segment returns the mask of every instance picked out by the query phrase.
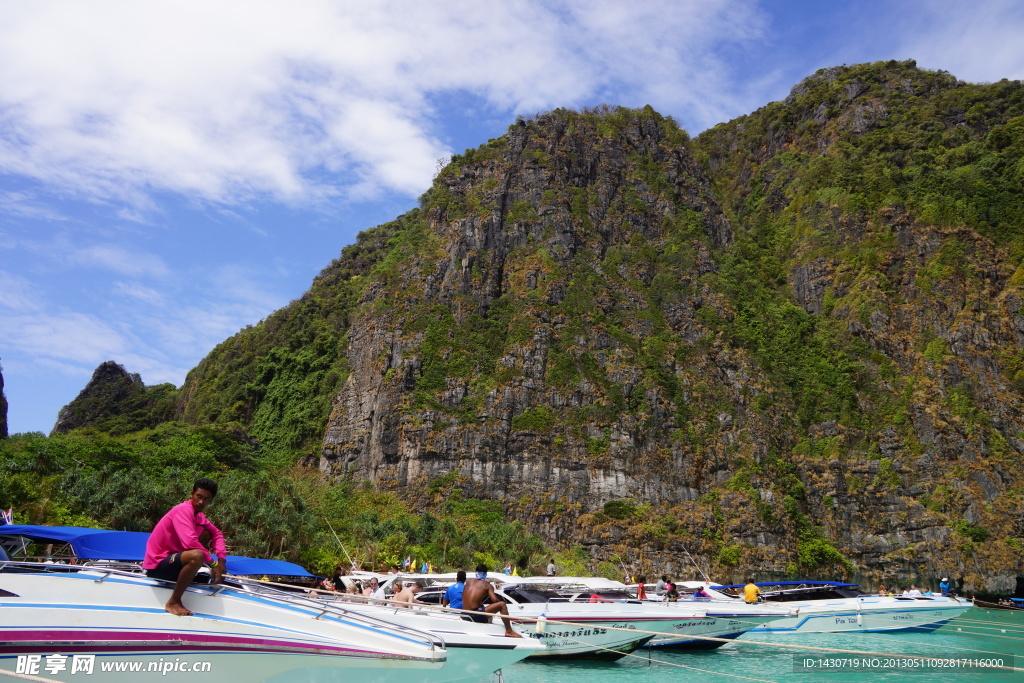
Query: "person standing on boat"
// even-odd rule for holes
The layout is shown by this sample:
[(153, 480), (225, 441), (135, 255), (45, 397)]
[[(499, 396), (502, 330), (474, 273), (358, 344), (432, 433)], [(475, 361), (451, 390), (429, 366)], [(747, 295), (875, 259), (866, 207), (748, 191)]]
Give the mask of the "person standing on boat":
[(550, 559), (550, 561), (546, 568), (547, 572), (547, 576), (552, 577), (556, 575), (557, 569), (553, 559)]
[(951, 583), (947, 577), (943, 577), (939, 585), (940, 593), (943, 595), (947, 596), (951, 593), (952, 587)]
[(331, 586), (335, 592), (344, 593), (348, 590), (344, 580), (343, 566), (338, 565), (335, 570), (333, 575), (330, 580)]
[(447, 588), (442, 599), (442, 606), (454, 609), (463, 609), (463, 595), (466, 584), (466, 572), (463, 570), (458, 570), (456, 577), (456, 583)]
[[(475, 623), (490, 623), (493, 614), (500, 613), (507, 637), (521, 638), (523, 637), (512, 629), (506, 603), (498, 598), (491, 583), (487, 579), (489, 568), (485, 565), (481, 564), (476, 566), (476, 574), (475, 578), (467, 580), (463, 594), (463, 609), (481, 613), (469, 616)], [(485, 599), (490, 601), (488, 605), (484, 604)]]
[[(142, 566), (150, 577), (176, 582), (170, 598), (165, 605), (165, 610), (172, 614), (186, 616), (193, 614), (182, 603), (183, 594), (203, 564), (209, 564), (213, 572), (213, 583), (220, 583), (226, 571), (226, 549), (223, 535), (219, 529), (205, 518), (204, 511), (217, 493), (217, 484), (210, 479), (202, 478), (195, 482), (190, 498), (173, 508), (157, 523), (149, 537)], [(211, 547), (215, 555), (208, 552)]]
[(645, 583), (646, 581), (646, 576), (637, 577), (637, 599), (642, 600), (646, 600), (647, 598)]
[(759, 587), (750, 579), (744, 589), (744, 599), (746, 603), (751, 604), (756, 603), (761, 592)]

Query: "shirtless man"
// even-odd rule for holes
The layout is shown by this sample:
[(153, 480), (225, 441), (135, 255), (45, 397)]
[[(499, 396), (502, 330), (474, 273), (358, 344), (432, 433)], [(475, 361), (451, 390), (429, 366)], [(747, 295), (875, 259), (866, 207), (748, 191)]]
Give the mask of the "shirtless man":
[(416, 603), (420, 602), (414, 597), (419, 593), (422, 588), (422, 584), (418, 581), (414, 581), (394, 596), (393, 601), (395, 602), (408, 603)]
[[(469, 615), (475, 623), (490, 623), (493, 614), (500, 613), (507, 637), (521, 638), (522, 636), (512, 629), (506, 603), (498, 599), (491, 583), (487, 580), (488, 566), (481, 564), (476, 566), (476, 576), (466, 581), (465, 588), (463, 592), (463, 609), (481, 613)], [(491, 602), (485, 606), (484, 602), (486, 597)]]
[[(165, 610), (173, 615), (186, 616), (194, 614), (182, 604), (182, 596), (204, 562), (212, 567), (213, 576), (212, 583), (220, 583), (226, 571), (226, 552), (224, 538), (219, 529), (206, 519), (204, 511), (217, 492), (217, 484), (210, 479), (202, 478), (195, 482), (190, 498), (170, 510), (156, 525), (148, 540), (143, 565), (149, 577), (175, 582), (170, 598), (165, 605)], [(212, 546), (216, 556), (211, 555), (208, 549)]]

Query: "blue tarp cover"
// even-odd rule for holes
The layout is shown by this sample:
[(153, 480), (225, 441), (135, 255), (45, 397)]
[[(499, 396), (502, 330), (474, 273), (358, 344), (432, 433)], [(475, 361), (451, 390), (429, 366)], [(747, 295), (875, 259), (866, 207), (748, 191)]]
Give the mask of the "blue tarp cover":
[(0, 535), (9, 536), (24, 536), (35, 541), (49, 541), (70, 542), (84, 535), (107, 531), (100, 529), (76, 527), (29, 525), (1, 525), (0, 530)]
[[(150, 533), (103, 530), (90, 528), (29, 525), (1, 525), (0, 536), (23, 536), (33, 541), (70, 543), (77, 558), (85, 560), (118, 560), (134, 562), (142, 562)], [(310, 577), (314, 576), (301, 566), (287, 561), (259, 559), (240, 556), (228, 555), (227, 562), (229, 573), (237, 575), (260, 575)]]
[(146, 547), (150, 534), (145, 532), (103, 531), (84, 535), (70, 542), (78, 558), (95, 560), (99, 559), (113, 560), (136, 561), (140, 562), (144, 559)]

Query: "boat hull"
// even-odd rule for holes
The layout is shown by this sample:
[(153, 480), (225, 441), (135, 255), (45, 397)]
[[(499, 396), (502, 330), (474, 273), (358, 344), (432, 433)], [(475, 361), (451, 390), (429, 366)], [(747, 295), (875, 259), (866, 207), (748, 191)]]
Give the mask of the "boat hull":
[[(602, 604), (567, 603), (531, 603), (509, 604), (508, 608), (513, 621), (535, 638), (546, 644), (546, 649), (530, 656), (530, 660), (579, 659), (613, 661), (619, 659), (641, 647), (654, 638), (684, 624), (702, 619), (703, 613), (674, 613), (666, 608), (614, 603)], [(545, 619), (542, 632), (538, 632), (537, 619), (543, 614)]]
[(814, 633), (847, 632), (932, 631), (961, 615), (974, 604), (969, 601), (943, 597), (923, 598), (864, 597), (833, 601), (785, 602), (784, 606), (799, 608), (798, 616), (774, 620), (748, 632), (753, 633)]
[(777, 618), (773, 616), (720, 616), (709, 614), (703, 618), (682, 623), (671, 629), (664, 635), (657, 636), (643, 646), (647, 648), (656, 648), (698, 650), (707, 650), (719, 648), (729, 640), (733, 640), (754, 628)]
[[(509, 643), (497, 626), (491, 632), (467, 635), (456, 620), (417, 620), (410, 616), (389, 623), (386, 609), (376, 613), (352, 613), (302, 598), (290, 601), (223, 587), (191, 586), (183, 601), (195, 614), (179, 618), (162, 610), (170, 592), (168, 584), (137, 575), (101, 570), (50, 571), (7, 567), (0, 571), (0, 668), (57, 680), (80, 681), (88, 670), (100, 680), (115, 673), (129, 674), (132, 680), (340, 681), (453, 681), (478, 679), (537, 650), (537, 643)], [(447, 637), (423, 629), (432, 625), (444, 630)]]

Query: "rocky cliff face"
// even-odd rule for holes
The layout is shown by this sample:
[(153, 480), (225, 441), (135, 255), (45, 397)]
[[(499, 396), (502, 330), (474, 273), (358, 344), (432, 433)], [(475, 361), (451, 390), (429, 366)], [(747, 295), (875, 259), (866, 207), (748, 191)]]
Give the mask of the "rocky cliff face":
[[(792, 98), (691, 140), (653, 111), (555, 112), (513, 126), (505, 137), (452, 160), (426, 196), (418, 224), (409, 226), (366, 290), (349, 332), (349, 376), (333, 405), (319, 466), (331, 476), (355, 475), (415, 497), (431, 482), (457, 472), (457, 485), (473, 495), (500, 498), (511, 513), (556, 540), (585, 543), (597, 558), (693, 573), (681, 550), (724, 574), (844, 573), (891, 583), (952, 574), (972, 590), (1012, 591), (1023, 557), (1020, 359), (1021, 301), (1013, 239), (995, 218), (965, 217), (976, 195), (961, 189), (960, 208), (919, 190), (920, 166), (942, 155), (942, 172), (968, 174), (995, 130), (1011, 126), (1021, 101), (1019, 84), (1003, 87), (1003, 110), (977, 114), (978, 94), (950, 77), (898, 64), (821, 72), (796, 88)], [(901, 138), (910, 97), (929, 105), (913, 114), (914, 138)], [(1020, 192), (1006, 200), (1010, 217), (1020, 208)], [(1015, 131), (997, 152), (1019, 142)]]
[(476, 495), (499, 496), (517, 513), (556, 538), (565, 538), (572, 519), (609, 499), (631, 496), (657, 503), (696, 497), (699, 485), (728, 465), (723, 451), (692, 459), (671, 435), (681, 429), (688, 385), (722, 377), (713, 390), (727, 404), (747, 402), (729, 376), (755, 377), (740, 355), (722, 350), (696, 313), (725, 304), (699, 280), (715, 267), (709, 250), (729, 244), (732, 231), (677, 128), (652, 112), (590, 116), (560, 112), (514, 127), (504, 140), (452, 162), (428, 198), (421, 231), (399, 269), (365, 293), (365, 311), (350, 330), (350, 376), (335, 401), (324, 444), (321, 468), (337, 475), (353, 470), (381, 484), (411, 487), (455, 470), (466, 475), (466, 486)]
[[(740, 223), (765, 226), (779, 239), (793, 301), (809, 313), (824, 318), (859, 362), (858, 410), (868, 419), (811, 424), (791, 455), (807, 492), (805, 512), (821, 522), (862, 570), (879, 577), (958, 575), (973, 590), (1013, 591), (1022, 565), (1021, 460), (1020, 325), (1020, 283), (1016, 252), (1022, 204), (1014, 167), (1022, 150), (1022, 84), (1003, 82), (983, 91), (942, 74), (920, 72), (911, 64), (825, 69), (795, 88), (791, 96), (754, 116), (711, 130), (701, 141)], [(759, 129), (767, 145), (743, 145), (752, 128)]]
[(222, 344), (189, 375), (176, 414), (192, 422), (239, 421), (270, 447), (305, 448), (328, 420), (321, 444), (306, 459), (330, 478), (357, 477), (426, 504), (452, 492), (500, 500), (509, 513), (554, 540), (588, 547), (593, 559), (640, 571), (692, 575), (692, 560), (719, 578), (841, 576), (890, 585), (954, 577), (966, 591), (1008, 592), (1024, 569), (1024, 292), (1024, 193), (1024, 89), (1017, 81), (975, 86), (904, 62), (824, 69), (796, 86), (788, 98), (690, 139), (670, 120), (650, 110), (557, 111), (515, 123), (504, 136), (453, 158), (413, 212), (363, 234), (292, 305)]

